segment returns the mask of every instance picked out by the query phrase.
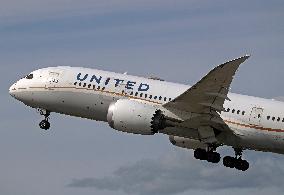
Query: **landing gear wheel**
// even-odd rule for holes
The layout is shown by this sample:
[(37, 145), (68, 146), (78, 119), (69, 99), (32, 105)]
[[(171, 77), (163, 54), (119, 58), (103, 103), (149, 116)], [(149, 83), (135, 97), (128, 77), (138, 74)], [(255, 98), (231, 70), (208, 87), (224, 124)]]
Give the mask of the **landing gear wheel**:
[(196, 159), (203, 160), (207, 160), (207, 154), (206, 150), (198, 148), (194, 151), (194, 156)]
[(245, 160), (244, 159), (242, 165), (243, 163), (243, 165), (241, 170), (244, 171), (248, 170), (249, 168), (249, 162)]
[(221, 158), (219, 153), (215, 152), (207, 152), (207, 161), (213, 163), (219, 163)]
[(197, 148), (194, 152), (194, 156), (196, 159), (203, 160), (207, 160), (208, 162), (215, 163), (219, 163), (221, 158), (219, 153), (212, 151), (206, 151), (205, 149)]
[(39, 124), (40, 128), (46, 130), (48, 130), (50, 127), (50, 123), (46, 120), (42, 120)]
[(242, 160), (240, 159), (236, 159), (235, 167), (237, 170), (241, 170), (242, 168)]
[(236, 163), (235, 168), (238, 170), (244, 171), (248, 170), (249, 166), (249, 163), (245, 160), (240, 159), (236, 159)]
[(235, 157), (233, 157), (227, 156), (223, 158), (223, 165), (226, 167), (232, 168), (236, 168), (238, 170), (244, 171), (248, 170), (249, 166), (249, 163), (245, 160), (242, 159), (242, 151), (243, 153), (242, 149), (236, 148), (234, 148), (235, 152)]
[(225, 167), (234, 168), (235, 166), (235, 158), (234, 158), (230, 156), (227, 156), (223, 158), (223, 164)]

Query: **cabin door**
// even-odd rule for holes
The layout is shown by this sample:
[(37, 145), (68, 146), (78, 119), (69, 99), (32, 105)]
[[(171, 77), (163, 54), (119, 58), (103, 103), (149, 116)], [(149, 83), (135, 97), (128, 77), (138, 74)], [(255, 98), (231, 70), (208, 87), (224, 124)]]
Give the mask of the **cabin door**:
[(58, 71), (51, 71), (48, 73), (46, 87), (47, 88), (51, 90), (55, 90), (53, 89), (55, 88), (58, 86), (60, 79), (61, 73)]
[(255, 107), (253, 107), (251, 112), (250, 119), (250, 124), (256, 125), (260, 125), (261, 120), (263, 113), (263, 108)]

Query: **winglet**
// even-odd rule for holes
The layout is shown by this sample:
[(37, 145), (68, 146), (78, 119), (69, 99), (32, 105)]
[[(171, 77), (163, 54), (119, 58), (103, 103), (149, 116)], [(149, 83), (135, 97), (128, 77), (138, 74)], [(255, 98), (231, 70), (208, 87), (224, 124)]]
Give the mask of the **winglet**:
[(221, 66), (226, 65), (226, 64), (238, 61), (240, 62), (238, 63), (239, 65), (249, 58), (251, 56), (247, 54), (243, 56), (232, 60), (230, 60), (220, 65)]
[(252, 55), (249, 54), (247, 54), (239, 58), (244, 58), (242, 59), (246, 60)]
[(245, 55), (240, 57), (234, 60), (245, 58), (243, 59), (247, 59), (252, 55), (249, 54), (245, 54)]

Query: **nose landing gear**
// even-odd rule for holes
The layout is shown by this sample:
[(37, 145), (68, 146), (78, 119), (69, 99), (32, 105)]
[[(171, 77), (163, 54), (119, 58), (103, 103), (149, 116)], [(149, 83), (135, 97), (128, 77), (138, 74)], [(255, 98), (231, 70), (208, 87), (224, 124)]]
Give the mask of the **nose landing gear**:
[(45, 117), (45, 119), (40, 122), (39, 125), (41, 129), (48, 130), (50, 127), (50, 122), (47, 120), (49, 120), (50, 112), (46, 110), (42, 109), (39, 109), (40, 116), (41, 115)]

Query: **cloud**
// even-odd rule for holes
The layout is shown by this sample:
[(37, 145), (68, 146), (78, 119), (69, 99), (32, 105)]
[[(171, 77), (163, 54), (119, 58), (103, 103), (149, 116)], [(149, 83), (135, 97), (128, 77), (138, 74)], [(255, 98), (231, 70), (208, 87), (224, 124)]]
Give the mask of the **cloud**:
[(274, 187), (284, 189), (282, 182), (284, 178), (284, 174), (283, 161), (268, 158), (269, 155), (261, 158), (258, 157), (247, 172), (242, 172), (232, 169), (225, 168), (221, 165), (214, 165), (198, 161), (193, 159), (192, 155), (187, 152), (175, 152), (159, 159), (151, 160), (142, 160), (130, 165), (123, 166), (114, 171), (112, 175), (101, 178), (95, 178), (89, 177), (87, 178), (75, 179), (68, 185), (69, 187), (86, 188), (94, 188), (102, 190), (118, 191), (119, 190), (123, 191), (129, 194), (137, 194), (141, 195), (148, 194), (176, 194), (185, 192), (189, 190), (223, 190), (239, 188), (240, 189), (262, 189)]

